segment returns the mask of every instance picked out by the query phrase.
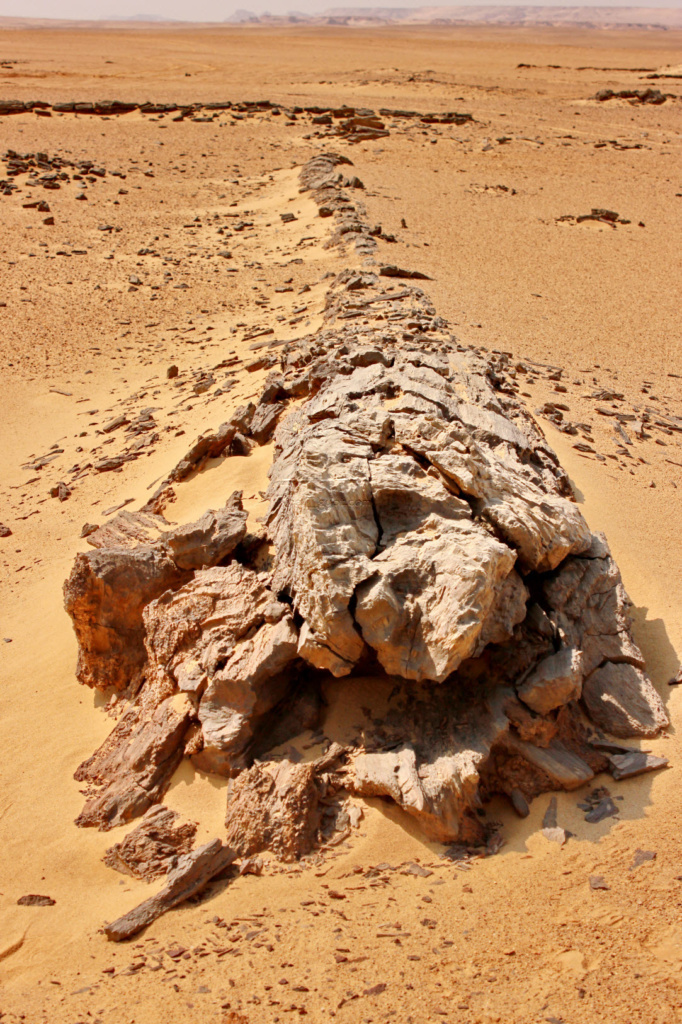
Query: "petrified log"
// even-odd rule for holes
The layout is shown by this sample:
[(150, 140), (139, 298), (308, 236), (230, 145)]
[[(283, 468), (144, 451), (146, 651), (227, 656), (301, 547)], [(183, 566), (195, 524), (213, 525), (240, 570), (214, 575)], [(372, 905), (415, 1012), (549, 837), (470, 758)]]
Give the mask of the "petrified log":
[(144, 880), (152, 880), (167, 873), (179, 856), (190, 853), (198, 825), (193, 822), (180, 822), (177, 814), (173, 810), (157, 804), (149, 809), (142, 818), (139, 825), (128, 834), (125, 839), (107, 850), (103, 860), (106, 865), (122, 873)]
[(132, 937), (169, 910), (202, 891), (209, 882), (228, 867), (236, 858), (236, 853), (217, 838), (180, 857), (176, 865), (169, 873), (164, 888), (125, 915), (104, 927), (105, 934), (110, 941), (119, 941)]
[[(133, 705), (80, 776), (105, 787), (86, 806), (81, 823), (108, 827), (141, 812), (159, 797), (184, 749), (200, 769), (232, 777), (227, 822), (229, 841), (245, 856), (269, 847), (283, 857), (298, 857), (320, 839), (320, 802), (324, 788), (392, 799), (420, 822), (429, 836), (447, 842), (481, 839), (480, 804), (494, 793), (506, 793), (517, 807), (544, 790), (577, 788), (607, 766), (606, 749), (592, 742), (595, 726), (619, 736), (653, 736), (668, 724), (664, 706), (644, 672), (644, 659), (632, 637), (628, 599), (604, 536), (591, 533), (574, 499), (566, 474), (506, 375), (507, 357), (459, 345), (421, 288), (373, 273), (371, 264), (348, 266), (329, 284), (321, 329), (304, 340), (274, 346), (260, 401), (241, 407), (217, 433), (199, 438), (148, 507), (158, 512), (169, 485), (217, 454), (242, 456), (274, 437), (265, 527), (244, 539), (244, 514), (237, 494), (224, 509), (134, 549), (111, 549), (79, 557), (66, 594), (80, 644), (79, 677), (91, 685), (127, 687), (131, 679), (146, 679)], [(340, 678), (355, 672), (393, 686), (394, 696), (382, 721), (370, 720), (331, 775), (323, 765), (268, 759), (268, 751), (316, 719), (327, 674)], [(301, 172), (301, 185), (333, 221), (329, 245), (369, 256), (377, 246), (361, 205), (342, 192), (344, 157), (320, 153)], [(186, 700), (181, 725), (168, 719), (172, 700)]]

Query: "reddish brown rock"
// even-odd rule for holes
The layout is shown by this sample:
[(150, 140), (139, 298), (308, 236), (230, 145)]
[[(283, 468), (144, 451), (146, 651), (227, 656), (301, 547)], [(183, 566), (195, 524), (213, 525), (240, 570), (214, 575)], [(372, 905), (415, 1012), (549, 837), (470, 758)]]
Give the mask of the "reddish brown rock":
[(109, 549), (77, 555), (73, 570), (64, 587), (65, 607), (72, 619), (79, 646), (77, 673), (79, 681), (94, 688), (123, 690), (140, 678), (146, 659), (142, 614), (144, 607), (165, 591), (178, 586), (187, 577), (164, 552), (155, 548), (141, 547), (133, 550)]
[(109, 941), (122, 941), (136, 934), (163, 914), (169, 910), (202, 891), (210, 881), (231, 865), (235, 859), (235, 852), (222, 844), (221, 840), (216, 838), (195, 850), (180, 857), (174, 868), (169, 872), (164, 888), (122, 917), (104, 926), (104, 931)]
[(271, 850), (283, 861), (297, 860), (313, 848), (321, 821), (321, 798), (326, 797), (333, 787), (327, 776), (328, 771), (337, 765), (343, 754), (342, 748), (335, 744), (322, 758), (307, 764), (294, 764), (289, 761), (258, 763), (242, 773), (232, 782), (228, 795), (226, 822), (227, 842), (242, 856), (249, 856), (264, 850)]
[(106, 831), (141, 815), (153, 804), (161, 800), (169, 785), (173, 773), (183, 758), (185, 735), (196, 712), (186, 695), (177, 694), (164, 700), (151, 712), (139, 706), (127, 712), (104, 743), (94, 755), (80, 766), (75, 775), (76, 780), (88, 782), (88, 793), (85, 805), (75, 823), (82, 827), (95, 827)]
[(164, 875), (175, 863), (178, 857), (191, 851), (197, 829), (196, 822), (181, 823), (176, 813), (170, 809), (158, 804), (149, 809), (142, 818), (139, 825), (129, 833), (123, 840), (107, 850), (103, 860), (106, 865), (122, 873), (139, 879), (150, 880)]

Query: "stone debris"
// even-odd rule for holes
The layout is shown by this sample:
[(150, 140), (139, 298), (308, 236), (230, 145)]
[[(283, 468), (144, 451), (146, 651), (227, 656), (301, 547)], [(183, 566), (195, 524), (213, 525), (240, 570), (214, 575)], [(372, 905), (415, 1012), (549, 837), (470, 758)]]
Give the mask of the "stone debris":
[(18, 898), (17, 905), (24, 906), (51, 906), (56, 904), (56, 900), (46, 895), (30, 894)]
[(667, 98), (674, 98), (674, 94), (664, 93), (657, 89), (649, 88), (643, 90), (632, 89), (616, 91), (609, 89), (605, 89), (599, 90), (593, 98), (600, 102), (605, 102), (612, 99), (616, 99), (620, 98), (629, 100), (631, 104), (639, 104), (660, 105), (666, 102)]
[(585, 821), (592, 824), (598, 823), (609, 817), (614, 817), (618, 815), (619, 811), (612, 799), (609, 790), (605, 787), (599, 787), (594, 789), (588, 797), (577, 805), (580, 809), (586, 812), (585, 817)]
[(658, 757), (643, 751), (633, 750), (623, 754), (614, 754), (609, 757), (609, 769), (614, 779), (619, 780), (668, 767), (669, 763), (668, 759), (664, 757)]
[[(370, 262), (342, 270), (329, 281), (321, 327), (312, 335), (266, 348), (268, 372), (258, 400), (238, 408), (228, 423), (198, 439), (139, 513), (122, 513), (89, 538), (99, 549), (78, 556), (64, 593), (79, 643), (78, 678), (88, 685), (117, 692), (124, 712), (110, 737), (76, 775), (89, 786), (79, 824), (107, 829), (131, 820), (161, 800), (177, 764), (186, 754), (200, 770), (230, 777), (226, 823), (228, 842), (241, 857), (272, 850), (283, 860), (294, 860), (345, 841), (353, 826), (347, 796), (388, 798), (412, 816), (431, 840), (494, 852), (500, 845), (478, 812), (492, 794), (506, 794), (521, 815), (539, 792), (579, 788), (606, 768), (633, 772), (632, 754), (594, 743), (595, 726), (617, 736), (655, 736), (667, 726), (666, 710), (648, 678), (630, 628), (629, 601), (604, 536), (590, 533), (554, 452), (516, 394), (508, 355), (462, 346), (417, 284), (389, 280)], [(162, 513), (173, 487), (214, 457), (239, 458), (269, 441), (274, 443), (264, 522), (248, 535), (240, 494), (191, 525), (167, 529)], [(322, 683), (354, 673), (390, 684), (391, 698), (381, 719), (369, 712), (356, 738), (311, 761), (271, 752), (308, 728), (320, 729)], [(361, 204), (349, 196), (348, 157), (322, 152), (302, 167), (300, 185), (332, 223), (328, 245), (369, 258), (378, 244)], [(554, 819), (542, 823), (546, 837), (562, 843), (569, 837)]]
[(609, 225), (615, 228), (617, 224), (621, 224), (626, 225), (631, 223), (631, 220), (621, 218), (617, 212), (606, 209), (597, 208), (593, 208), (589, 214), (580, 215), (576, 216), (572, 215), (563, 215), (557, 218), (557, 223), (561, 222), (578, 224), (587, 221), (594, 221)]
[(117, 942), (127, 939), (136, 934), (167, 911), (202, 891), (210, 881), (231, 865), (236, 858), (235, 852), (225, 845), (217, 838), (198, 848), (193, 852), (182, 855), (168, 874), (164, 888), (125, 915), (113, 922), (104, 926), (104, 931), (108, 940)]
[(123, 840), (107, 850), (103, 859), (106, 865), (124, 874), (140, 879), (151, 880), (167, 873), (170, 867), (174, 866), (178, 857), (191, 851), (197, 829), (196, 822), (180, 823), (176, 812), (158, 804), (149, 809), (142, 818), (139, 825), (128, 834)]

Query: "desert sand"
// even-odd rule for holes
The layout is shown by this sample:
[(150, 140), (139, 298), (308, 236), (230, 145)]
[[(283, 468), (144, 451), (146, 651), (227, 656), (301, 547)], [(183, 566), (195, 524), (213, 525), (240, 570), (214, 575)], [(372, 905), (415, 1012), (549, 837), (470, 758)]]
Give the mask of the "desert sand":
[[(49, 110), (1, 116), (1, 178), (18, 186), (0, 193), (0, 520), (12, 533), (0, 539), (0, 1018), (4, 1021), (122, 1024), (193, 1021), (254, 1024), (291, 1019), (412, 1022), (672, 1022), (682, 1020), (680, 690), (668, 686), (682, 654), (680, 511), (682, 471), (679, 237), (682, 206), (680, 99), (654, 105), (592, 98), (599, 89), (682, 91), (675, 79), (649, 81), (645, 75), (679, 65), (678, 34), (545, 29), (257, 29), (4, 31), (0, 43), (0, 97), (57, 104), (106, 100), (181, 105), (268, 100), (282, 108), (343, 106), (471, 113), (474, 121), (457, 126), (384, 117), (390, 135), (352, 146), (303, 113), (290, 122), (269, 112), (130, 113), (106, 116)], [(313, 202), (298, 192), (298, 168), (326, 147), (352, 159), (370, 219), (397, 240), (381, 243), (381, 259), (428, 274), (424, 287), (461, 342), (506, 351), (538, 372), (519, 374), (520, 390), (531, 412), (558, 403), (580, 434), (563, 433), (540, 412), (538, 421), (570, 475), (577, 500), (592, 530), (605, 530), (635, 606), (635, 636), (673, 722), (668, 733), (641, 746), (670, 759), (670, 769), (621, 783), (600, 777), (582, 791), (558, 794), (558, 821), (573, 836), (561, 847), (540, 833), (550, 797), (540, 796), (522, 822), (501, 799), (486, 809), (501, 824), (505, 844), (496, 855), (457, 867), (402, 812), (377, 800), (366, 802), (360, 829), (317, 870), (273, 869), (214, 886), (201, 901), (170, 912), (129, 945), (108, 944), (101, 926), (147, 897), (152, 887), (111, 871), (100, 859), (118, 835), (74, 827), (83, 800), (72, 774), (112, 728), (102, 698), (76, 684), (76, 641), (61, 598), (85, 523), (102, 524), (122, 505), (136, 510), (198, 435), (216, 427), (260, 389), (266, 370), (246, 371), (261, 330), (285, 340), (315, 331), (322, 311), (325, 275), (339, 269)], [(168, 518), (185, 523), (240, 489), (253, 522), (262, 512), (269, 451), (259, 448), (249, 458), (218, 461), (179, 486)], [(197, 842), (222, 834), (226, 781), (197, 773), (187, 761), (177, 771), (165, 803), (199, 824)], [(106, 170), (47, 189), (7, 175), (7, 151), (59, 157), (72, 178), (79, 160)], [(121, 428), (103, 430), (120, 414), (144, 420), (155, 420), (133, 460), (103, 472), (95, 464), (130, 448)], [(619, 798), (619, 816), (590, 825), (575, 804), (600, 783)], [(351, 691), (329, 693), (329, 714), (344, 722)], [(577, 219), (595, 208), (616, 212), (620, 221)], [(30, 892), (51, 896), (51, 906), (17, 905)], [(49, 494), (62, 481), (71, 493), (64, 502)], [(224, 361), (214, 387), (199, 384)], [(655, 854), (633, 869), (636, 850)]]

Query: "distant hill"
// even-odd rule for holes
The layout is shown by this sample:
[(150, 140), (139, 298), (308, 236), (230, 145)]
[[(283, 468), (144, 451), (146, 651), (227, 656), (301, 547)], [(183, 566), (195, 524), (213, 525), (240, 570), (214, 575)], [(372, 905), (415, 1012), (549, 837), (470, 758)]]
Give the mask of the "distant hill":
[[(500, 5), (468, 6), (388, 7), (345, 7), (329, 8), (313, 15), (292, 11), (282, 15), (258, 14), (239, 8), (222, 20), (222, 24), (251, 26), (303, 24), (356, 27), (378, 25), (422, 25), (441, 26), (467, 25), (523, 27), (620, 28), (663, 30), (682, 30), (682, 8), (650, 7)], [(134, 16), (114, 15), (100, 19), (72, 21), (61, 19), (14, 17), (0, 17), (0, 28), (115, 28), (119, 29), (129, 24), (131, 28), (180, 29), (189, 25), (215, 25), (216, 21), (196, 22), (161, 18), (155, 15), (138, 14)]]
[(375, 22), (402, 24), (467, 24), (536, 26), (541, 25), (555, 26), (626, 27), (630, 26), (675, 29), (682, 29), (682, 8), (626, 7), (516, 6), (504, 5), (476, 6), (471, 5), (406, 8), (374, 7), (349, 7), (331, 8), (324, 12), (326, 17), (350, 23)]

